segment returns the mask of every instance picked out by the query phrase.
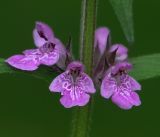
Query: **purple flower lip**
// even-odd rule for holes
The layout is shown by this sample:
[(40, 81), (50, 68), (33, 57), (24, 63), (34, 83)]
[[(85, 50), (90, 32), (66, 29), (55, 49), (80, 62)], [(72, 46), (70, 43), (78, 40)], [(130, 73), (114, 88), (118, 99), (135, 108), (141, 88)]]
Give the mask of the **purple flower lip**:
[(95, 91), (94, 85), (92, 80), (87, 74), (83, 72), (84, 70), (83, 64), (79, 63), (81, 62), (73, 61), (68, 66), (66, 71), (55, 78), (51, 84), (49, 88), (51, 92), (60, 92), (62, 96), (60, 100), (61, 104), (66, 108), (68, 108), (76, 106), (82, 106), (86, 105), (89, 101), (90, 96), (88, 95), (95, 93), (96, 89)]

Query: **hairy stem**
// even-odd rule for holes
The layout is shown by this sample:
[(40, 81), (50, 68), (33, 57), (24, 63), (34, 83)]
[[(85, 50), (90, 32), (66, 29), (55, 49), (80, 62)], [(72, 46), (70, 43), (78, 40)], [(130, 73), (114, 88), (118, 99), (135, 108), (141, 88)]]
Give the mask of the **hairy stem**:
[[(92, 77), (93, 54), (94, 44), (94, 35), (96, 19), (96, 12), (97, 4), (97, 0), (82, 0), (82, 8), (81, 27), (81, 49), (81, 54), (80, 52), (81, 57), (80, 58), (83, 63), (85, 66), (86, 73), (90, 75)], [(91, 122), (91, 117), (93, 105), (93, 97), (92, 97), (90, 102), (87, 106), (83, 107), (79, 107), (75, 108), (73, 112), (72, 127), (71, 137), (88, 137), (89, 135), (90, 126)]]

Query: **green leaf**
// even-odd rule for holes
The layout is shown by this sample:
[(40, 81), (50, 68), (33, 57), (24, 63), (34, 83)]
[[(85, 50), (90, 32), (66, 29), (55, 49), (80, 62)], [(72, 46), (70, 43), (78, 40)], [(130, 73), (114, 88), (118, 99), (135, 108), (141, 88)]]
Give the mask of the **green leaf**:
[(130, 75), (134, 77), (135, 79), (139, 80), (143, 80), (156, 77), (160, 76), (160, 54), (151, 54), (153, 55), (149, 55), (137, 57), (130, 59), (130, 61), (133, 65), (134, 67), (132, 71), (131, 70)]
[(34, 77), (37, 78), (45, 80), (47, 82), (51, 82), (56, 75), (56, 74), (52, 69), (48, 67), (42, 66), (37, 70), (32, 72), (23, 71), (15, 69), (11, 67), (6, 63), (5, 64), (5, 59), (0, 58), (0, 74), (11, 73), (16, 74), (14, 73), (18, 74), (19, 73), (29, 75)]
[(115, 12), (120, 23), (125, 35), (127, 40), (131, 43), (134, 42), (134, 36), (133, 21), (133, 14), (132, 10), (133, 0), (110, 0), (110, 2)]
[(8, 66), (4, 61), (4, 59), (0, 58), (0, 74), (5, 73), (11, 73), (16, 72)]

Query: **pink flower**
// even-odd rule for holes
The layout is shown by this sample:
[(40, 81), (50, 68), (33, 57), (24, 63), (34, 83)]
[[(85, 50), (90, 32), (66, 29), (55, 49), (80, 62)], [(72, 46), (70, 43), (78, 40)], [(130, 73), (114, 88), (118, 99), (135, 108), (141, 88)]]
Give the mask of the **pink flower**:
[(47, 25), (41, 22), (36, 22), (36, 26), (34, 30), (33, 31), (33, 36), (35, 44), (37, 48), (35, 49), (31, 49), (23, 51), (23, 54), (14, 55), (7, 59), (6, 62), (10, 65), (18, 69), (30, 71), (36, 70), (41, 64), (44, 65), (50, 66), (56, 64), (57, 62), (58, 64), (61, 57), (65, 58), (65, 50), (62, 43), (55, 37), (53, 33), (51, 28)]
[(89, 101), (90, 95), (89, 97), (89, 93), (95, 93), (96, 90), (95, 89), (91, 78), (85, 73), (84, 72), (84, 67), (80, 62), (76, 61), (74, 61), (69, 64), (65, 72), (56, 77), (51, 84), (49, 88), (51, 92), (60, 92), (62, 96), (60, 100), (61, 103), (64, 107), (69, 108), (75, 106), (82, 106), (86, 105)]
[(126, 62), (122, 62), (124, 63), (119, 63), (114, 66), (111, 67), (107, 72), (102, 82), (101, 87), (101, 94), (104, 98), (108, 99), (111, 97), (113, 102), (121, 108), (124, 109), (130, 109), (134, 106), (139, 106), (141, 103), (140, 99), (138, 95), (135, 91), (137, 90), (141, 90), (141, 87), (139, 83), (134, 79), (126, 73), (126, 71), (131, 69), (132, 67), (132, 65)]

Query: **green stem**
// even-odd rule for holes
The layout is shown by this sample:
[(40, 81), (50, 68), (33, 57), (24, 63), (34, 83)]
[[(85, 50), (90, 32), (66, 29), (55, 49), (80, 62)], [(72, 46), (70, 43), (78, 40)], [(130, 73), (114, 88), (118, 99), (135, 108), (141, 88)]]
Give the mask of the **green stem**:
[[(81, 28), (81, 60), (85, 66), (86, 73), (90, 75), (92, 77), (93, 56), (94, 42), (94, 35), (96, 20), (96, 16), (97, 0), (82, 0), (82, 9)], [(72, 123), (72, 128), (71, 137), (87, 137), (89, 136), (89, 132), (91, 121), (91, 117), (93, 105), (93, 98), (92, 96), (90, 103), (84, 107), (78, 107), (74, 109)]]
[(86, 70), (87, 73), (91, 75), (92, 75), (92, 67), (93, 57), (94, 41), (94, 35), (96, 20), (96, 12), (97, 0), (82, 0), (82, 10), (81, 27), (81, 45), (81, 60), (85, 66)]

